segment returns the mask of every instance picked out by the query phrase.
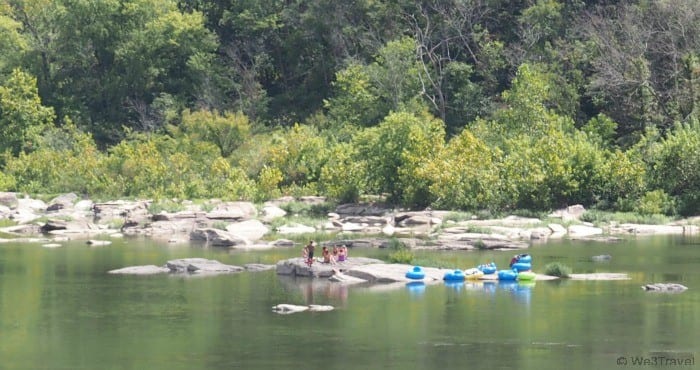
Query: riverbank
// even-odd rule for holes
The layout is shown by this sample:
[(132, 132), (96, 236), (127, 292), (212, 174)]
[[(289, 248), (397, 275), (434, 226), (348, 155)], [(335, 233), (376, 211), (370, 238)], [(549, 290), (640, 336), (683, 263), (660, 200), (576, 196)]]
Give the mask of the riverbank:
[(700, 230), (700, 218), (687, 219), (661, 225), (623, 223), (612, 221), (602, 224), (583, 223), (582, 216), (587, 212), (583, 206), (573, 206), (553, 212), (544, 219), (512, 216), (495, 219), (464, 218), (455, 212), (436, 210), (411, 211), (392, 208), (378, 203), (342, 204), (327, 212), (324, 218), (300, 217), (283, 209), (292, 203), (319, 207), (328, 203), (322, 197), (282, 198), (261, 204), (212, 200), (197, 203), (190, 201), (172, 202), (171, 210), (160, 209), (151, 200), (121, 200), (98, 202), (80, 198), (72, 193), (60, 195), (46, 202), (17, 193), (0, 193), (0, 217), (8, 226), (0, 228), (0, 242), (4, 241), (44, 243), (48, 247), (58, 247), (62, 241), (86, 239), (92, 241), (127, 236), (140, 236), (163, 240), (173, 243), (202, 243), (212, 247), (258, 249), (281, 247), (298, 247), (308, 239), (317, 239), (328, 245), (345, 245), (349, 247), (386, 247), (397, 240), (406, 247), (413, 249), (452, 250), (524, 250), (534, 243), (545, 243), (549, 240), (566, 238), (613, 242), (625, 237), (667, 234), (697, 234)]

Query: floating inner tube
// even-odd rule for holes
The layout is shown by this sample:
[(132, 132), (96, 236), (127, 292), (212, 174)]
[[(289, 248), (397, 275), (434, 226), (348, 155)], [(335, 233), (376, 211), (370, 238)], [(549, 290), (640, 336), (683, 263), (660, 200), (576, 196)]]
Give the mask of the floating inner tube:
[(448, 281), (464, 281), (465, 277), (464, 273), (460, 270), (453, 270), (455, 271), (445, 273), (443, 280)]
[(485, 274), (492, 274), (496, 272), (497, 268), (494, 262), (489, 264), (478, 265), (480, 266), (476, 267), (480, 270)]
[(531, 281), (535, 279), (536, 278), (536, 274), (534, 272), (530, 271), (525, 271), (518, 273), (517, 279), (520, 281)]
[(527, 254), (522, 254), (517, 257), (517, 262), (527, 263), (531, 263), (532, 262), (532, 258), (531, 255)]
[(519, 262), (512, 264), (511, 268), (518, 271), (518, 272), (530, 270), (531, 268), (531, 264), (529, 263)]
[(418, 266), (414, 266), (412, 269), (407, 272), (405, 276), (410, 279), (419, 280), (423, 279), (425, 276), (425, 272), (424, 272), (422, 267)]
[(498, 272), (498, 280), (508, 281), (512, 281), (517, 279), (518, 273), (517, 271), (511, 270), (501, 270), (499, 271)]
[(471, 280), (476, 280), (483, 276), (484, 274), (485, 273), (477, 268), (471, 268), (464, 271), (464, 275), (466, 279)]

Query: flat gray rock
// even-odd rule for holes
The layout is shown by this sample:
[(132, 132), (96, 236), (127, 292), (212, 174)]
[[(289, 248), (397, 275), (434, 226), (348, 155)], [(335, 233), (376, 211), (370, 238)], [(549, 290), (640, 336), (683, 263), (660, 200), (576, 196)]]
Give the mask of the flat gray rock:
[(169, 273), (170, 269), (165, 267), (152, 265), (145, 265), (141, 266), (132, 266), (119, 269), (112, 270), (107, 273), (114, 274), (137, 275), (149, 275), (165, 273)]
[(361, 257), (350, 257), (345, 261), (334, 264), (327, 264), (316, 261), (309, 267), (302, 257), (279, 261), (276, 266), (276, 272), (280, 275), (286, 275), (312, 277), (318, 277), (327, 278), (333, 275), (337, 272), (346, 272), (356, 267), (371, 264), (383, 264), (383, 261), (376, 259)]
[(231, 265), (227, 265), (215, 260), (210, 260), (202, 258), (186, 258), (184, 259), (180, 259), (168, 261), (166, 264), (167, 268), (172, 272), (181, 273), (185, 272), (192, 273), (233, 273), (243, 271), (243, 267)]
[(569, 278), (573, 280), (597, 280), (601, 281), (612, 280), (628, 280), (631, 278), (625, 273), (592, 273), (588, 274), (570, 274)]

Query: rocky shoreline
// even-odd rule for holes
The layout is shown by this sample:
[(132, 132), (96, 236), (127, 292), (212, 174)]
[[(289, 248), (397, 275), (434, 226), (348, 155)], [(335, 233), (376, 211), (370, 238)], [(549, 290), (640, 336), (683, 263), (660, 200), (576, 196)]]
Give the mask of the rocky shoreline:
[[(125, 236), (143, 236), (175, 243), (204, 243), (212, 247), (258, 249), (295, 246), (294, 242), (285, 238), (310, 234), (326, 233), (336, 239), (333, 243), (354, 247), (385, 247), (389, 238), (396, 238), (409, 248), (441, 250), (474, 250), (478, 249), (515, 250), (528, 248), (531, 243), (539, 243), (561, 238), (609, 241), (632, 235), (697, 234), (700, 230), (697, 218), (665, 225), (620, 224), (614, 223), (601, 227), (579, 221), (585, 210), (582, 206), (572, 206), (552, 213), (548, 220), (510, 216), (500, 219), (484, 219), (454, 220), (450, 218), (452, 212), (436, 210), (410, 211), (398, 210), (376, 204), (342, 204), (327, 215), (327, 219), (308, 225), (293, 222), (280, 206), (290, 202), (322, 203), (326, 200), (320, 197), (284, 198), (258, 205), (248, 202), (231, 202), (212, 200), (204, 204), (182, 201), (180, 211), (151, 213), (151, 200), (121, 200), (98, 202), (80, 198), (72, 193), (60, 195), (47, 202), (20, 194), (0, 192), (0, 219), (10, 220), (14, 225), (0, 228), (0, 242), (42, 242), (48, 247), (58, 247), (62, 241), (86, 239), (93, 241)], [(269, 241), (269, 235), (274, 235), (276, 239)]]

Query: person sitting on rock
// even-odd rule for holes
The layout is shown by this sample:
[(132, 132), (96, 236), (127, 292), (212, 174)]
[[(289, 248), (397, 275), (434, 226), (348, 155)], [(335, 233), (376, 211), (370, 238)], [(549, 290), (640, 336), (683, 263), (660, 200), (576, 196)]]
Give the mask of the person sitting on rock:
[(347, 256), (347, 249), (345, 245), (343, 245), (338, 248), (338, 252), (337, 261), (339, 262), (343, 262), (346, 260)]
[(322, 252), (323, 263), (327, 263), (334, 264), (335, 262), (335, 260), (333, 256), (326, 246), (324, 246)]

